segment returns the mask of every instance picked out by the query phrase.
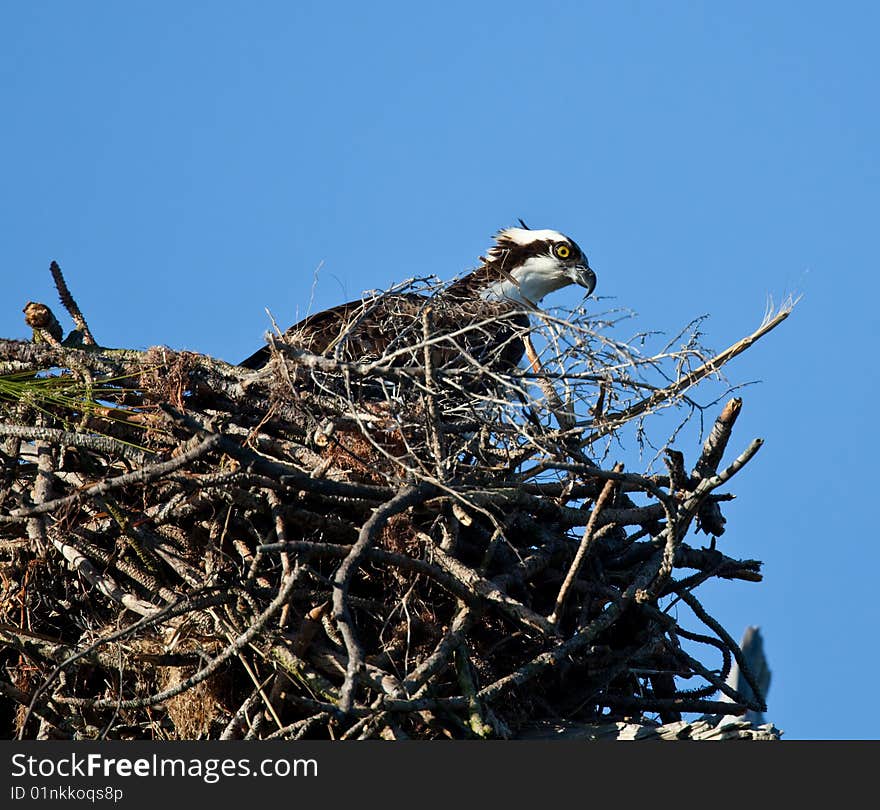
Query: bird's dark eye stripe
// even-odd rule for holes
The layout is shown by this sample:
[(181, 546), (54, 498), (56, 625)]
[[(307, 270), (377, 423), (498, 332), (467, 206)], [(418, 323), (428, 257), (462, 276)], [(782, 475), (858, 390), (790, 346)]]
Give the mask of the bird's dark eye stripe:
[[(489, 250), (488, 259), (492, 262), (496, 262), (507, 268), (517, 266), (531, 257), (550, 255), (564, 262), (578, 262), (583, 260), (583, 253), (579, 246), (573, 241), (558, 242), (547, 240), (542, 240), (520, 245), (508, 239), (499, 239), (498, 244)], [(564, 256), (558, 252), (563, 245), (569, 252)]]

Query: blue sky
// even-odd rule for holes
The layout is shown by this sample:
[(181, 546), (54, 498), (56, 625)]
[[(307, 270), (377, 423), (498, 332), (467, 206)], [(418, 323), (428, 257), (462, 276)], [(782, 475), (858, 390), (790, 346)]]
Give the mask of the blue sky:
[[(260, 345), (269, 307), (284, 326), (307, 308), (318, 266), (313, 308), (325, 307), (414, 275), (452, 276), (471, 268), (494, 231), (522, 217), (533, 227), (554, 227), (572, 235), (588, 252), (607, 303), (636, 309), (641, 327), (673, 332), (694, 316), (709, 313), (706, 342), (719, 350), (759, 324), (768, 296), (804, 295), (791, 319), (729, 367), (733, 381), (762, 380), (742, 392), (746, 403), (730, 449), (738, 453), (757, 435), (767, 444), (730, 488), (738, 494), (721, 547), (732, 555), (765, 560), (765, 582), (702, 588), (704, 603), (737, 637), (750, 622), (762, 626), (773, 673), (768, 716), (793, 739), (875, 736), (880, 712), (865, 696), (878, 668), (876, 574), (880, 567), (871, 470), (878, 452), (873, 410), (877, 397), (876, 235), (880, 210), (878, 5), (870, 3), (551, 2), (413, 3), (33, 2), (5, 5), (0, 15), (0, 148), (4, 157), (0, 209), (0, 336), (25, 337), (20, 308), (30, 299), (56, 304), (47, 264), (58, 259), (98, 341), (110, 346), (187, 348), (238, 361)], [(565, 290), (551, 303), (576, 304), (576, 294)]]

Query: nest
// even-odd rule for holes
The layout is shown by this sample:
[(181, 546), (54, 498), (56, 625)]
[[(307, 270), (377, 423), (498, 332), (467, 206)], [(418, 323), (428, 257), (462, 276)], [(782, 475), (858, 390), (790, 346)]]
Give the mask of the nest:
[[(273, 342), (271, 364), (255, 372), (200, 355), (157, 348), (144, 352), (98, 347), (54, 264), (55, 281), (78, 328), (63, 342), (56, 317), (42, 304), (27, 305), (34, 342), (0, 340), (0, 631), (2, 736), (72, 738), (511, 738), (559, 721), (582, 724), (675, 723), (686, 713), (737, 715), (765, 710), (763, 698), (738, 645), (694, 594), (707, 579), (761, 581), (760, 561), (733, 559), (717, 548), (729, 480), (758, 452), (760, 439), (721, 464), (742, 400), (697, 407), (692, 390), (787, 316), (789, 307), (767, 318), (757, 332), (717, 355), (698, 346), (696, 326), (650, 357), (639, 353), (640, 339), (612, 340), (616, 317), (540, 316), (527, 340), (529, 368), (495, 372), (485, 360), (448, 364), (456, 338), (436, 333), (426, 312), (400, 360), (313, 355), (296, 344)], [(660, 472), (631, 473), (607, 460), (628, 436), (637, 443), (671, 405), (688, 416), (714, 409), (714, 423), (687, 459), (664, 443)], [(738, 690), (726, 682), (736, 664), (750, 688)], [(694, 528), (712, 542), (686, 542)]]

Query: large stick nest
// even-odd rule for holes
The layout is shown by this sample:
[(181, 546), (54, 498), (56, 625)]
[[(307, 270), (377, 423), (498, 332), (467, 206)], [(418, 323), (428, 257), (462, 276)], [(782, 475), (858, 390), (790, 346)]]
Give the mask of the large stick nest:
[[(642, 353), (643, 336), (617, 341), (615, 317), (534, 315), (529, 369), (500, 373), (473, 358), (461, 360), (460, 335), (437, 333), (427, 306), (409, 330), (405, 352), (353, 362), (339, 352), (319, 358), (292, 344), (273, 342), (270, 365), (252, 372), (208, 357), (156, 347), (146, 352), (99, 348), (53, 264), (62, 299), (78, 327), (63, 343), (57, 320), (43, 304), (27, 305), (34, 342), (0, 341), (0, 630), (2, 737), (221, 738), (512, 737), (551, 721), (591, 723), (678, 721), (682, 712), (738, 714), (765, 708), (737, 644), (694, 595), (708, 579), (761, 581), (760, 561), (728, 558), (713, 542), (726, 528), (720, 506), (733, 496), (723, 488), (761, 446), (757, 439), (725, 465), (721, 464), (742, 400), (720, 404), (690, 460), (660, 443), (661, 471), (638, 474), (607, 460), (627, 442), (644, 442), (652, 419), (663, 425), (664, 410), (703, 415), (692, 389), (786, 317), (788, 308), (766, 319), (758, 331), (720, 354), (708, 355), (698, 344), (696, 326), (651, 356)], [(734, 660), (752, 688), (739, 692), (725, 682)], [(463, 323), (464, 334), (488, 325)]]

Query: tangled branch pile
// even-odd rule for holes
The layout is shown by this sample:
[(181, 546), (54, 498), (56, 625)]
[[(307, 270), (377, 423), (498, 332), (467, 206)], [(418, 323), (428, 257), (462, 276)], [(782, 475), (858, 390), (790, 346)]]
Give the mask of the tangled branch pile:
[[(406, 350), (351, 361), (340, 352), (319, 358), (296, 344), (273, 344), (271, 364), (254, 372), (203, 356), (156, 347), (146, 352), (99, 348), (53, 265), (63, 301), (79, 327), (65, 342), (49, 308), (33, 303), (25, 309), (35, 342), (0, 341), (0, 642), (3, 736), (83, 738), (353, 738), (512, 737), (555, 718), (602, 724), (656, 716), (671, 723), (685, 712), (733, 714), (764, 710), (762, 698), (741, 694), (724, 682), (734, 659), (750, 681), (739, 647), (693, 594), (709, 578), (761, 581), (760, 564), (685, 541), (692, 527), (718, 537), (724, 530), (722, 489), (761, 446), (757, 439), (725, 466), (721, 463), (742, 401), (730, 399), (687, 466), (684, 456), (666, 447), (663, 473), (635, 474), (603, 460), (632, 427), (638, 439), (668, 405), (695, 412), (688, 392), (787, 316), (788, 307), (768, 319), (755, 334), (718, 355), (708, 356), (690, 334), (651, 357), (607, 336), (615, 324), (574, 313), (566, 319), (538, 316), (529, 370), (497, 371), (462, 349), (462, 338), (433, 331), (430, 306), (417, 313)], [(475, 322), (460, 325), (471, 338), (489, 326)]]

